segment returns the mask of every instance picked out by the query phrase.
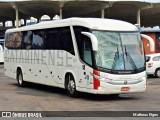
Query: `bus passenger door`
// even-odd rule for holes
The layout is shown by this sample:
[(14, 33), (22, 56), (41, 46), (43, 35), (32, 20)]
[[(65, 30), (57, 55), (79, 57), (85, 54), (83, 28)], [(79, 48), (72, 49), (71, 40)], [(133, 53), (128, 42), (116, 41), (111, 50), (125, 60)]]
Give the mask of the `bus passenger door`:
[(85, 88), (89, 89), (93, 88), (93, 77), (91, 73), (93, 72), (93, 68), (92, 67), (93, 63), (92, 56), (92, 46), (91, 41), (89, 37), (83, 35), (82, 40), (82, 46), (81, 46), (82, 48), (80, 54), (81, 52), (81, 58), (84, 63), (80, 68), (79, 73), (81, 78), (80, 79), (82, 82), (82, 84), (80, 84), (80, 87), (87, 87)]

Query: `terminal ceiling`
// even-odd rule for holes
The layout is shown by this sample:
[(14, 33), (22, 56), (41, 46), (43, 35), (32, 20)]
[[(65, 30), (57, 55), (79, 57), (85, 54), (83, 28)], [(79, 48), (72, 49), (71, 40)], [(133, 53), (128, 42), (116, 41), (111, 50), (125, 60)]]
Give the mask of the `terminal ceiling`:
[(137, 18), (137, 10), (141, 8), (141, 26), (154, 26), (159, 25), (160, 27), (160, 3), (151, 3), (153, 4), (146, 2), (130, 1), (123, 1), (109, 2), (105, 0), (64, 0), (52, 0), (26, 0), (13, 2), (13, 0), (6, 2), (0, 0), (0, 21), (15, 20), (15, 9), (18, 8), (19, 14), (19, 18), (22, 19), (29, 19), (31, 16), (40, 19), (42, 15), (48, 15), (52, 18), (56, 15), (60, 15), (60, 8), (62, 8), (62, 10), (63, 18), (74, 17), (101, 17), (101, 10), (104, 9), (105, 18), (110, 18), (123, 20), (136, 24)]

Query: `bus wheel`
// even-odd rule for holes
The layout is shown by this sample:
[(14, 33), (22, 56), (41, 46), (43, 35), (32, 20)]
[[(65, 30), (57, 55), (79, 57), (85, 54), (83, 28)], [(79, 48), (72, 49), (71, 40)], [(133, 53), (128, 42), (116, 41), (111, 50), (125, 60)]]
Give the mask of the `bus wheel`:
[(69, 96), (74, 97), (78, 96), (77, 95), (76, 86), (75, 81), (72, 75), (70, 74), (69, 73), (66, 77), (66, 80), (65, 87), (67, 91)]
[(159, 78), (160, 78), (160, 69), (158, 68), (155, 73), (155, 76)]
[(23, 80), (23, 75), (21, 70), (18, 70), (17, 73), (17, 77), (18, 85), (21, 87), (23, 87), (25, 83)]

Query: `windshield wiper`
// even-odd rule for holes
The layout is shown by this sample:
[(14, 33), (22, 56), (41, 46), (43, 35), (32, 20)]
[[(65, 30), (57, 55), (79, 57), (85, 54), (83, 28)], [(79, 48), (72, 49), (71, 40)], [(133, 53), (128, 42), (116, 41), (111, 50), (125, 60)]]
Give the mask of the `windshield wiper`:
[(127, 58), (131, 64), (132, 67), (136, 72), (137, 68), (137, 67), (133, 59), (128, 51), (127, 50), (125, 45), (125, 54)]
[(112, 70), (114, 70), (116, 65), (117, 59), (119, 59), (119, 53), (118, 44), (117, 46), (117, 52), (115, 53), (114, 60), (112, 67)]

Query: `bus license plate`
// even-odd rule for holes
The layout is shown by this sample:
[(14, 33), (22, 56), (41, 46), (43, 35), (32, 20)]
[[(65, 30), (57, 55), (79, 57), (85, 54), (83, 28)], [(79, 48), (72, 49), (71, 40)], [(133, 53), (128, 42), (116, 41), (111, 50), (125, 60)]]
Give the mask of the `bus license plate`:
[(121, 91), (129, 91), (130, 89), (130, 87), (123, 87), (122, 86)]

